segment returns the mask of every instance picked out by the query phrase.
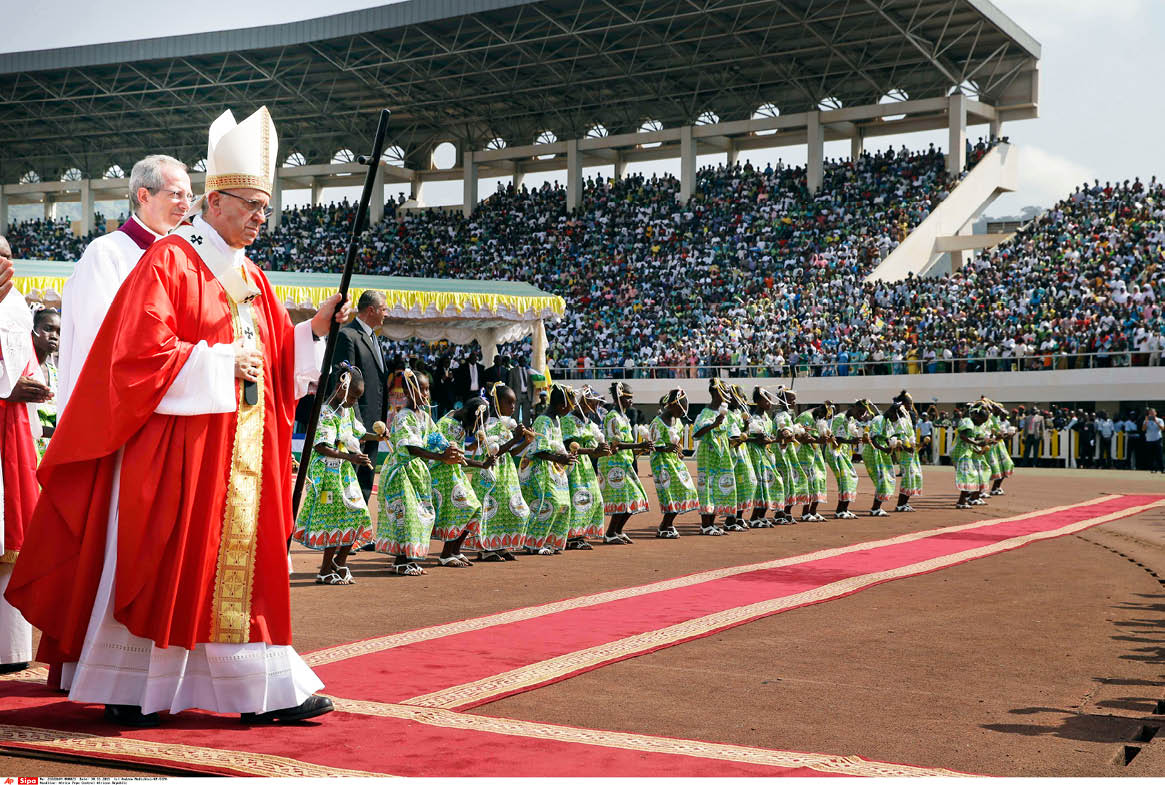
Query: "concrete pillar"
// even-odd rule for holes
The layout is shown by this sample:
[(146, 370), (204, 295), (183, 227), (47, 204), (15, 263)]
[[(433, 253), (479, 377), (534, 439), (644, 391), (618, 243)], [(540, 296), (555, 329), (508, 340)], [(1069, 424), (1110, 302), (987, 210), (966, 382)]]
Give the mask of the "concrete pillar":
[(8, 197), (4, 190), (4, 186), (0, 185), (0, 235), (7, 235), (9, 228), (8, 217)]
[(697, 147), (694, 139), (692, 126), (683, 126), (680, 130), (680, 188), (677, 199), (681, 203), (685, 203), (691, 198), (695, 191), (696, 181), (697, 157), (696, 153)]
[(410, 182), (410, 198), (415, 201), (417, 206), (426, 206), (423, 197), (424, 181), (419, 174), (414, 174)]
[(463, 216), (470, 217), (478, 202), (478, 189), (479, 185), (478, 168), (473, 151), (466, 151), (463, 157)]
[(324, 188), (323, 179), (319, 177), (313, 177), (311, 181), (311, 202), (312, 206), (317, 206), (321, 204), (322, 200), (322, 193)]
[(577, 210), (581, 203), (582, 181), (582, 158), (579, 152), (577, 139), (566, 140), (567, 153), (566, 158), (567, 197), (566, 208), (571, 212)]
[(369, 226), (373, 226), (383, 221), (384, 216), (385, 196), (385, 189), (384, 166), (379, 163), (376, 166), (376, 172), (372, 191), (369, 204)]
[(959, 92), (949, 97), (949, 116), (948, 173), (953, 177), (959, 177), (966, 164), (966, 122), (967, 118), (965, 96)]
[(739, 151), (734, 139), (730, 139), (726, 151), (726, 162), (728, 167), (733, 167), (737, 162)]
[(94, 203), (91, 182), (88, 178), (80, 182), (80, 200), (81, 220), (80, 218), (82, 236), (86, 237), (94, 230)]
[(990, 131), (989, 129), (990, 138), (995, 139), (1002, 139), (1002, 120), (997, 117), (996, 119), (990, 121), (989, 125)]
[(625, 175), (628, 161), (625, 158), (621, 150), (617, 150), (614, 165), (614, 176), (616, 180), (622, 179)]
[(851, 138), (851, 160), (856, 161), (860, 158), (864, 150), (864, 137), (860, 129), (855, 128)]
[(53, 196), (46, 192), (43, 199), (44, 219), (46, 220), (50, 220), (54, 218), (55, 210), (55, 200)]
[(272, 211), (268, 219), (265, 230), (268, 234), (272, 233), (281, 225), (282, 219), (282, 184), (277, 169), (273, 181), (272, 192), (270, 196), (269, 206)]
[(824, 128), (820, 121), (820, 112), (816, 110), (808, 113), (807, 134), (808, 153), (807, 158), (807, 183), (810, 194), (816, 194), (821, 188), (823, 181), (824, 138)]
[(519, 164), (515, 162), (512, 180), (513, 187), (515, 191), (520, 190), (525, 179), (526, 173)]

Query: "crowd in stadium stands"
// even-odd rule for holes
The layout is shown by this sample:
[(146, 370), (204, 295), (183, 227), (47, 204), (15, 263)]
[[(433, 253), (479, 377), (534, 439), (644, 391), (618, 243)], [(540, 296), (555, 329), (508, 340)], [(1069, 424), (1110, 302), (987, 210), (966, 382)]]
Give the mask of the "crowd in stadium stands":
[[(536, 189), (502, 187), (466, 219), (459, 212), (415, 211), (377, 224), (362, 238), (361, 272), (416, 276), (524, 280), (566, 299), (566, 319), (549, 327), (549, 354), (555, 376), (841, 375), (1064, 368), (1160, 363), (1165, 322), (1159, 303), (1165, 295), (1165, 190), (1157, 180), (1083, 185), (1010, 240), (949, 276), (867, 285), (862, 278), (947, 196), (950, 184), (941, 152), (892, 150), (825, 164), (823, 189), (809, 195), (803, 168), (742, 164), (701, 169), (696, 193), (686, 205), (677, 203), (674, 177), (586, 180), (580, 211), (567, 213), (563, 188), (548, 184)], [(249, 255), (268, 270), (335, 271), (344, 257), (353, 207), (344, 203), (285, 211), (281, 228), (252, 245)], [(18, 224), (10, 238), (18, 256), (57, 257), (66, 232), (59, 224)], [(441, 353), (455, 362), (467, 350), (410, 341), (390, 350), (434, 368)], [(970, 149), (968, 160), (976, 163), (992, 146), (984, 141)]]
[(89, 235), (75, 236), (72, 231), (70, 222), (67, 218), (53, 219), (35, 219), (12, 224), (6, 236), (14, 252), (15, 258), (52, 260), (75, 260), (79, 258), (90, 241), (104, 232), (105, 219), (97, 213), (95, 227), (102, 227)]

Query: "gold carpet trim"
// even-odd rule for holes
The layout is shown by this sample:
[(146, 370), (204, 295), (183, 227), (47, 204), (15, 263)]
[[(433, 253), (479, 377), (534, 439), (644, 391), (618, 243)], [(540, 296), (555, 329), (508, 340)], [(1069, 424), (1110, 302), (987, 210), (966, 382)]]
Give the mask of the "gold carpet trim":
[(417, 643), (541, 617), (552, 614), (695, 585), (741, 574), (799, 564), (865, 550), (911, 542), (942, 534), (1017, 521), (1100, 502), (1112, 496), (1106, 495), (1087, 501), (1040, 510), (1008, 518), (981, 520), (961, 525), (904, 534), (891, 538), (838, 547), (760, 563), (723, 568), (639, 586), (623, 588), (505, 612), (428, 627), (323, 649), (303, 655), (304, 662), (314, 667)]
[(0, 724), (0, 746), (10, 745), (82, 756), (104, 756), (131, 757), (149, 762), (183, 764), (187, 766), (212, 767), (250, 776), (271, 777), (377, 777), (390, 776), (379, 773), (318, 765), (285, 757), (251, 752), (147, 741), (122, 737), (109, 737), (70, 731)]
[(880, 582), (941, 569), (1041, 540), (1057, 537), (1165, 505), (1165, 499), (1087, 519), (1053, 530), (1014, 537), (1000, 542), (879, 572), (852, 577), (800, 593), (730, 609), (680, 623), (573, 652), (464, 684), (404, 700), (401, 704), (451, 709), (490, 700), (515, 691), (524, 691), (587, 669), (701, 636), (797, 606), (829, 600)]
[(586, 729), (503, 718), (458, 713), (440, 709), (354, 700), (332, 697), (337, 710), (357, 714), (412, 721), (427, 725), (457, 730), (484, 732), (524, 738), (595, 746), (657, 754), (683, 755), (707, 759), (781, 768), (806, 768), (825, 773), (858, 776), (935, 776), (958, 777), (972, 776), (948, 770), (870, 761), (856, 756), (834, 755), (781, 751), (711, 742), (660, 737), (615, 731)]

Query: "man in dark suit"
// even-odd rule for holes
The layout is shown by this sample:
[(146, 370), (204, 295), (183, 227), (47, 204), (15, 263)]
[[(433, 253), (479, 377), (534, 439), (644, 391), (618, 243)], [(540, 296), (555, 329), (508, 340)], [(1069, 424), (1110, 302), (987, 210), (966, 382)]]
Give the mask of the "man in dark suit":
[[(359, 369), (364, 379), (364, 392), (357, 405), (360, 421), (370, 433), (376, 421), (385, 421), (387, 410), (387, 364), (382, 352), (380, 343), (374, 331), (383, 325), (387, 309), (384, 293), (366, 289), (358, 300), (356, 318), (339, 330), (335, 356), (336, 362), (345, 361)], [(357, 467), (357, 475), (365, 500), (369, 498), (372, 488), (379, 441), (365, 441), (362, 448), (372, 461), (372, 467)]]
[(481, 362), (481, 354), (480, 349), (474, 348), (467, 359), (456, 370), (454, 376), (459, 399), (463, 401), (470, 397), (479, 395), (486, 386), (486, 368)]
[(529, 424), (534, 420), (532, 415), (534, 387), (526, 357), (519, 357), (518, 364), (509, 370), (509, 379), (502, 379), (515, 393), (517, 400), (517, 412), (521, 422)]
[(486, 382), (484, 386), (487, 392), (492, 385), (497, 382), (507, 383), (508, 381), (511, 364), (509, 357), (500, 353), (495, 356), (494, 363), (485, 371)]

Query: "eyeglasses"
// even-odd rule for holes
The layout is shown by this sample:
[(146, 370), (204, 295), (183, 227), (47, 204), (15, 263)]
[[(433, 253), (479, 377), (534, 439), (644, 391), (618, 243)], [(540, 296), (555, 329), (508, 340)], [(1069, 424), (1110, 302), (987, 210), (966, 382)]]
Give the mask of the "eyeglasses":
[(164, 193), (169, 195), (172, 199), (181, 203), (184, 202), (188, 204), (192, 203), (196, 197), (191, 193), (173, 189), (160, 189), (154, 192), (157, 193)]
[(259, 200), (253, 200), (247, 199), (227, 191), (220, 191), (217, 193), (230, 196), (241, 201), (246, 205), (249, 212), (261, 215), (266, 221), (272, 215), (273, 211), (268, 205)]

